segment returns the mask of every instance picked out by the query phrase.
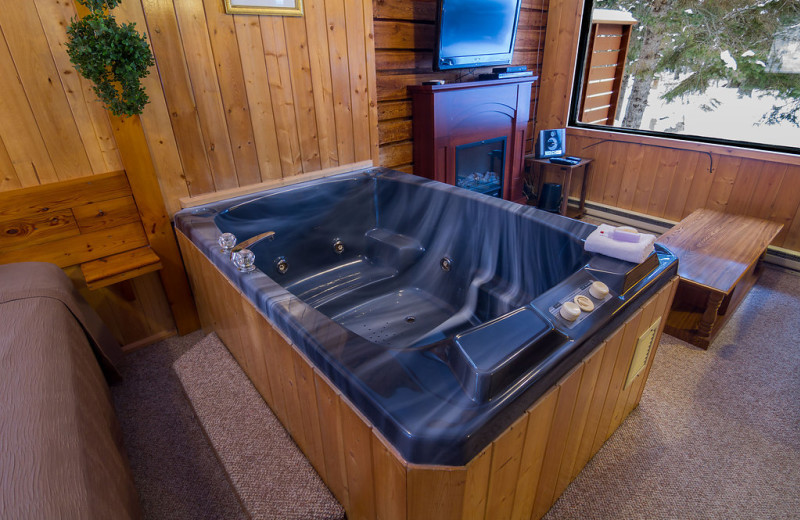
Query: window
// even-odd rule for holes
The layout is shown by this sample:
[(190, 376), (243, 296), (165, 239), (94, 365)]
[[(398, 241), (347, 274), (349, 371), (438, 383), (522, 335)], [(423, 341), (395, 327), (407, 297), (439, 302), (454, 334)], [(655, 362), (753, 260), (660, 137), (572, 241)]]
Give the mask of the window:
[(798, 153), (800, 149), (800, 3), (796, 0), (594, 0), (586, 5), (570, 122), (576, 126), (611, 127), (634, 133), (645, 133), (694, 140), (731, 143)]

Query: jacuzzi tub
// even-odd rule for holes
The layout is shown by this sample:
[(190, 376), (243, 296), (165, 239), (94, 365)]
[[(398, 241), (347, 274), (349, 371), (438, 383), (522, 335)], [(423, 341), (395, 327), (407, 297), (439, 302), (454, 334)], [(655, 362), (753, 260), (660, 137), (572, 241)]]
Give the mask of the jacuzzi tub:
[[(583, 239), (594, 229), (592, 225), (386, 169), (371, 169), (290, 186), (182, 211), (175, 216), (176, 225), (362, 413), (410, 464), (462, 465), (471, 459), (644, 302), (665, 284), (677, 271), (677, 260), (661, 247), (644, 264), (636, 265), (583, 251)], [(216, 242), (222, 232), (234, 233), (240, 242), (268, 231), (275, 234), (252, 245), (257, 271), (239, 273)], [(591, 298), (596, 308), (570, 323), (559, 315), (560, 304), (579, 294), (587, 295), (589, 286), (599, 279), (611, 289), (604, 299)]]

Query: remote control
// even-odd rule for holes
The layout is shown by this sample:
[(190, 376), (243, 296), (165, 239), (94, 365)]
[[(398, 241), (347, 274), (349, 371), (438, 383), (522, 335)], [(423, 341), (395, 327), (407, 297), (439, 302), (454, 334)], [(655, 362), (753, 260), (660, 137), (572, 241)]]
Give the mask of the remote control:
[(578, 157), (572, 156), (565, 156), (566, 159), (574, 161), (575, 163), (579, 163), (582, 159)]
[(573, 165), (577, 164), (577, 163), (569, 159), (561, 157), (555, 157), (557, 158), (553, 158), (549, 159), (550, 162), (555, 164), (568, 165), (572, 166)]

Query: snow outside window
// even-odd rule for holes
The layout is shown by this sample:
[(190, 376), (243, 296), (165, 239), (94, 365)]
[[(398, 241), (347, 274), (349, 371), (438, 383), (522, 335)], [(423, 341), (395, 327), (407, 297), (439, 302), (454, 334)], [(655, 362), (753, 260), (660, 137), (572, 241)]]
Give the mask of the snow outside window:
[[(796, 0), (596, 0), (587, 9), (587, 16), (593, 16), (594, 24), (584, 24), (583, 44), (587, 47), (575, 91), (573, 122), (704, 138), (754, 143), (759, 147), (768, 145), (800, 151), (800, 3)], [(630, 25), (626, 50), (613, 49), (610, 38), (618, 32), (624, 36), (625, 24)], [(614, 114), (604, 115), (602, 106), (610, 106)], [(612, 28), (615, 20), (624, 27), (621, 32)]]

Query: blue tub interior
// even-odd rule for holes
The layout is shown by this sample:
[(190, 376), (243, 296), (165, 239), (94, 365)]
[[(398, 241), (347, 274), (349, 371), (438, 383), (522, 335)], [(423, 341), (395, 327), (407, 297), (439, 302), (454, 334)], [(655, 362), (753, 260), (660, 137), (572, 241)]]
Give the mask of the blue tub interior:
[[(180, 212), (175, 223), (357, 406), (409, 462), (464, 465), (552, 384), (670, 278), (676, 269), (676, 259), (662, 247), (642, 266), (584, 252), (583, 240), (595, 226), (486, 196), (386, 169), (373, 169), (290, 186)], [(596, 279), (611, 287), (611, 295), (590, 315), (576, 323), (565, 322), (557, 313), (559, 302), (585, 288)], [(215, 242), (221, 232), (233, 232), (239, 241), (273, 230), (274, 236), (251, 245), (258, 270), (247, 274), (237, 272)], [(289, 268), (282, 275), (276, 266), (282, 258)]]

